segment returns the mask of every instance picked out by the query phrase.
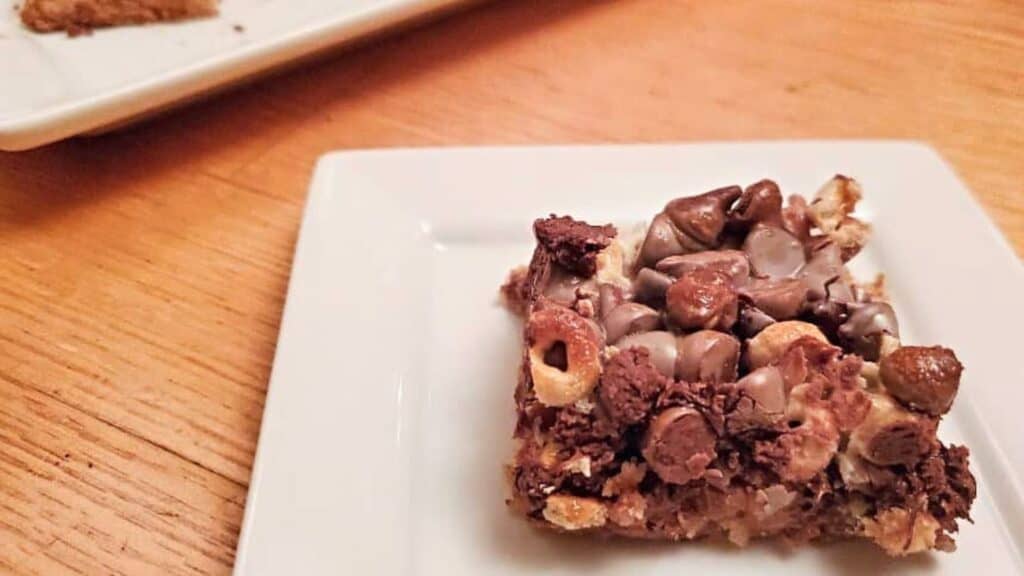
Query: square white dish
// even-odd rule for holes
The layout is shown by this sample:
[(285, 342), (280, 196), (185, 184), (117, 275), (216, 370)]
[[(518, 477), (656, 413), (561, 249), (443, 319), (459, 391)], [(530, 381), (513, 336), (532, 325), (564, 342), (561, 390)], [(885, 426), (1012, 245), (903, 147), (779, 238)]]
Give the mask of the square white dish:
[(0, 150), (21, 150), (123, 122), (240, 80), (257, 73), (378, 30), (459, 5), (468, 0), (222, 0), (218, 17), (176, 23), (94, 30), (93, 35), (71, 38), (63, 33), (39, 34), (24, 28), (14, 7), (16, 0), (0, 2), (0, 114)]
[[(991, 574), (1023, 574), (1024, 526), (1024, 440), (1015, 408), (1024, 397), (1016, 327), (1024, 324), (1024, 272), (1019, 261), (953, 173), (929, 147), (903, 142), (801, 142), (643, 146), (440, 149), (347, 152), (322, 157), (314, 176), (295, 259), (239, 547), (235, 574), (517, 575), (531, 573), (560, 574), (861, 574), (896, 569), (908, 574), (963, 574), (983, 566)], [(956, 406), (939, 431), (944, 441), (969, 444), (979, 485), (973, 524), (962, 523), (958, 552), (892, 560), (868, 544), (847, 543), (783, 551), (767, 543), (741, 550), (704, 543), (655, 544), (562, 537), (536, 531), (505, 510), (503, 465), (511, 453), (512, 399), (520, 352), (519, 323), (497, 303), (497, 290), (509, 269), (529, 260), (532, 219), (554, 212), (598, 222), (646, 221), (671, 198), (769, 177), (787, 193), (811, 194), (836, 171), (856, 177), (866, 190), (861, 212), (875, 227), (873, 240), (852, 266), (859, 277), (885, 270), (906, 342), (949, 345), (967, 367)]]

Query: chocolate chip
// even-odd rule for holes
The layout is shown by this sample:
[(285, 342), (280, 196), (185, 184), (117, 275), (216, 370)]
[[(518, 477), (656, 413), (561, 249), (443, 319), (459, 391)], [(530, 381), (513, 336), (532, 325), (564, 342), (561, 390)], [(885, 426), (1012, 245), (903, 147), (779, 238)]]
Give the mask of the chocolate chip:
[(957, 393), (963, 368), (952, 350), (942, 347), (903, 346), (882, 359), (880, 363), (880, 375), (885, 388), (895, 397), (910, 407), (938, 416), (947, 413)]
[(748, 235), (743, 245), (743, 250), (747, 254), (752, 271), (756, 275), (777, 278), (787, 277), (796, 273), (805, 263), (805, 254), (803, 244), (796, 238), (780, 227), (761, 223), (755, 226)]
[(652, 331), (659, 327), (661, 322), (659, 313), (650, 307), (633, 302), (626, 302), (615, 307), (606, 315), (603, 321), (607, 343), (613, 344), (624, 336), (635, 333)]
[(744, 252), (736, 250), (713, 250), (681, 255), (670, 256), (659, 261), (655, 267), (659, 271), (677, 278), (700, 269), (708, 269), (720, 271), (728, 275), (736, 286), (745, 284), (750, 274), (750, 267)]
[(882, 336), (886, 334), (898, 338), (899, 334), (899, 328), (895, 313), (889, 304), (882, 302), (873, 302), (869, 303), (851, 303), (847, 305), (848, 319), (839, 327), (837, 332), (844, 345), (867, 360), (874, 361), (879, 359)]
[(666, 483), (677, 484), (684, 484), (701, 476), (715, 456), (715, 448), (716, 436), (704, 417), (695, 409), (684, 406), (677, 406), (665, 410), (654, 418), (643, 437), (641, 451), (643, 456), (655, 473)]
[(743, 192), (737, 185), (718, 189), (696, 196), (679, 198), (669, 202), (664, 211), (675, 226), (690, 238), (708, 247), (713, 247), (717, 244), (719, 236), (725, 226), (727, 212), (732, 204)]
[(807, 263), (799, 272), (798, 276), (804, 280), (808, 288), (808, 298), (813, 301), (818, 300), (824, 300), (828, 295), (827, 286), (841, 276), (843, 272), (843, 263), (839, 247), (832, 243), (827, 243), (813, 251)]
[(806, 301), (807, 293), (807, 286), (802, 280), (793, 278), (782, 278), (776, 279), (768, 278), (766, 279), (754, 279), (746, 286), (740, 289), (739, 293), (741, 297), (750, 302), (758, 309), (776, 320), (786, 320), (794, 318), (800, 313)]
[(733, 209), (731, 215), (732, 221), (744, 224), (752, 224), (760, 222), (776, 225), (782, 225), (782, 195), (776, 183), (766, 179), (755, 183), (746, 188)]
[(669, 378), (674, 377), (678, 353), (675, 336), (671, 332), (661, 331), (652, 331), (643, 333), (628, 335), (619, 340), (615, 345), (618, 349), (623, 350), (634, 348), (645, 348), (649, 353), (652, 364), (665, 376)]
[(634, 280), (633, 288), (636, 301), (661, 307), (664, 303), (666, 291), (673, 282), (673, 280), (670, 276), (656, 271), (650, 268), (642, 268), (638, 272)]
[(736, 338), (728, 334), (711, 330), (703, 330), (688, 335), (679, 339), (677, 344), (678, 354), (676, 365), (676, 377), (688, 382), (707, 382), (711, 383), (730, 382), (736, 378), (738, 361), (740, 352), (740, 343)]
[(698, 196), (678, 198), (668, 203), (664, 210), (653, 219), (640, 250), (639, 261), (642, 266), (651, 266), (666, 257), (674, 255), (713, 249), (717, 247), (720, 241), (719, 237), (726, 223), (726, 215), (730, 205), (743, 193), (739, 187), (734, 186), (715, 190)]
[(666, 295), (666, 306), (669, 317), (680, 327), (687, 330), (698, 329), (712, 329), (727, 330), (736, 322), (738, 314), (738, 297), (729, 277), (724, 273), (712, 270), (697, 270), (676, 280), (669, 288)]

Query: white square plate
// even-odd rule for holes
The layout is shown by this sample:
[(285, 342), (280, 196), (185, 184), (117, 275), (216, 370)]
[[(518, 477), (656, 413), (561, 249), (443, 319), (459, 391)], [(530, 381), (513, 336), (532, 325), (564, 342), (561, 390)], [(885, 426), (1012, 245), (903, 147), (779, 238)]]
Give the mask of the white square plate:
[(377, 30), (467, 2), (465, 0), (222, 0), (219, 17), (178, 23), (96, 30), (92, 35), (70, 38), (64, 33), (38, 34), (24, 28), (13, 6), (25, 0), (0, 0), (0, 150), (21, 150), (131, 119), (325, 48), (351, 40)]
[[(1024, 477), (1024, 442), (1018, 410), (1024, 400), (1019, 328), (1024, 325), (1022, 266), (949, 168), (927, 146), (895, 142), (807, 142), (618, 147), (410, 150), (337, 153), (321, 159), (314, 177), (294, 265), (239, 549), (236, 574), (517, 575), (530, 573), (663, 575), (692, 574), (870, 574), (896, 567), (909, 574), (965, 574), (982, 567), (990, 574), (1020, 574), (1024, 524), (1020, 479)], [(956, 406), (940, 432), (945, 441), (968, 443), (980, 485), (972, 524), (963, 524), (957, 552), (891, 561), (867, 543), (812, 546), (787, 553), (767, 543), (740, 550), (705, 543), (655, 544), (562, 537), (535, 531), (505, 510), (502, 466), (511, 452), (514, 388), (520, 351), (518, 322), (497, 304), (497, 290), (508, 270), (531, 256), (531, 220), (554, 211), (601, 222), (636, 222), (649, 218), (671, 198), (770, 176), (787, 192), (812, 193), (836, 171), (858, 177), (866, 191), (863, 212), (876, 228), (874, 240), (853, 266), (861, 276), (880, 268), (887, 272), (905, 341), (953, 346), (968, 369)]]

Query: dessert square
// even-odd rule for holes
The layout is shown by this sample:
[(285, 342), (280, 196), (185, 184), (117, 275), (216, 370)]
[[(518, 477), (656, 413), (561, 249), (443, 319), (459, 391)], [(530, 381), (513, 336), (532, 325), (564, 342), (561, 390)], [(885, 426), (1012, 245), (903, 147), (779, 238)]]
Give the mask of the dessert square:
[(967, 519), (977, 490), (965, 447), (944, 445), (936, 436), (937, 425), (953, 404), (963, 368), (952, 350), (939, 346), (903, 345), (894, 308), (886, 300), (883, 278), (858, 284), (845, 266), (867, 243), (871, 227), (853, 214), (862, 193), (856, 180), (836, 175), (809, 202), (794, 194), (785, 201), (777, 184), (767, 179), (743, 188), (732, 186), (670, 201), (635, 240), (610, 225), (594, 225), (557, 215), (534, 222), (537, 244), (528, 267), (513, 271), (502, 291), (508, 305), (524, 318), (522, 365), (515, 392), (517, 449), (509, 469), (512, 491), (509, 505), (537, 525), (555, 530), (674, 540), (716, 537), (743, 546), (753, 538), (776, 537), (793, 544), (836, 538), (867, 538), (895, 557), (930, 550), (953, 551), (958, 519)]
[(20, 13), (23, 23), (29, 28), (38, 32), (67, 31), (71, 34), (86, 33), (94, 28), (132, 24), (141, 24), (211, 16), (217, 14), (217, 0), (25, 0)]

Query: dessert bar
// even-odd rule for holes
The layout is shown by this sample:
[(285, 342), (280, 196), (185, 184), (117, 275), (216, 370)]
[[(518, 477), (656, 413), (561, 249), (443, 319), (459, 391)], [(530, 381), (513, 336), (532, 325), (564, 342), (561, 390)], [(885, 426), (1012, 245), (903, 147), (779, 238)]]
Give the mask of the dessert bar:
[(718, 537), (742, 546), (753, 538), (774, 537), (796, 544), (822, 539), (867, 538), (895, 557), (930, 550), (952, 551), (959, 519), (967, 519), (976, 490), (965, 447), (944, 444), (935, 436), (939, 420), (951, 409), (963, 369), (952, 349), (901, 342), (896, 314), (886, 298), (883, 277), (859, 284), (845, 267), (869, 239), (870, 227), (853, 214), (861, 193), (856, 180), (836, 175), (809, 202), (796, 194), (785, 201), (777, 184), (766, 179), (747, 187), (732, 186), (670, 201), (633, 240), (611, 225), (593, 225), (561, 215), (535, 221), (536, 247), (528, 267), (514, 270), (502, 290), (505, 300), (524, 320), (521, 370), (515, 392), (517, 450), (509, 467), (513, 509), (538, 525), (555, 530), (674, 540)]

